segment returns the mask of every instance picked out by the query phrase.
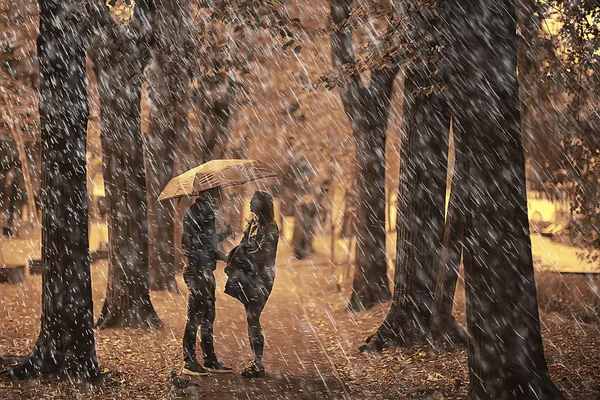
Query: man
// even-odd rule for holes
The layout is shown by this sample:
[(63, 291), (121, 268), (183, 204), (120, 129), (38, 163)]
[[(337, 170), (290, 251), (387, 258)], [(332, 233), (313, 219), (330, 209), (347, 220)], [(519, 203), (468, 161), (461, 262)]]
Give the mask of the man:
[[(231, 234), (231, 227), (227, 226), (226, 233), (216, 234), (215, 222), (214, 203), (218, 195), (218, 188), (200, 193), (195, 202), (187, 211), (184, 217), (184, 224), (182, 240), (182, 249), (188, 257), (188, 263), (183, 271), (184, 279), (189, 290), (188, 311), (183, 341), (184, 361), (183, 374), (202, 376), (210, 372), (221, 373), (228, 373), (233, 371), (217, 359), (214, 350), (212, 327), (215, 317), (215, 278), (213, 272), (216, 268), (217, 260), (226, 260), (226, 256), (216, 248), (218, 243)], [(201, 323), (201, 342), (204, 358), (204, 367), (198, 363), (196, 353), (196, 337), (198, 328)]]

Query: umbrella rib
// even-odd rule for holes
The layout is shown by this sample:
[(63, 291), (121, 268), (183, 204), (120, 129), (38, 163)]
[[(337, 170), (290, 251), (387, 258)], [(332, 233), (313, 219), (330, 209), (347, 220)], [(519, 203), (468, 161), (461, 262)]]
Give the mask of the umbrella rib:
[(267, 165), (259, 161), (247, 160), (213, 160), (192, 169), (171, 179), (164, 189), (159, 197), (160, 200), (196, 195), (202, 191), (217, 187), (226, 187), (239, 185), (261, 179), (277, 177), (277, 173)]

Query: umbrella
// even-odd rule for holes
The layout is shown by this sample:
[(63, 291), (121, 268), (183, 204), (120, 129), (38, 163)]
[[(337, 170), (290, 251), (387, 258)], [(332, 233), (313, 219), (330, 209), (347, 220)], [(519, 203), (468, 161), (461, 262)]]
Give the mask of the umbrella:
[(239, 185), (256, 180), (273, 177), (277, 177), (277, 172), (263, 162), (253, 160), (249, 160), (231, 159), (233, 160), (212, 160), (171, 179), (158, 197), (158, 201), (189, 196), (194, 196), (205, 190), (220, 187), (225, 187)]

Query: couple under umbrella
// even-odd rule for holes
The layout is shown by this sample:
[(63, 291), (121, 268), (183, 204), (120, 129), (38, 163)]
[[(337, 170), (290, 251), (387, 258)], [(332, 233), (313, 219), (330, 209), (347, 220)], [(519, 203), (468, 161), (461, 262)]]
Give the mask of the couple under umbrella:
[[(214, 271), (218, 260), (227, 261), (226, 272), (229, 276), (225, 292), (241, 301), (244, 305), (247, 318), (249, 339), (254, 360), (242, 371), (242, 376), (248, 378), (265, 377), (265, 371), (262, 363), (264, 343), (264, 337), (259, 319), (273, 287), (275, 275), (275, 262), (279, 231), (274, 219), (273, 200), (270, 194), (260, 191), (255, 192), (250, 202), (250, 210), (253, 216), (245, 230), (241, 243), (231, 251), (228, 257), (217, 249), (217, 244), (231, 234), (231, 227), (220, 233), (216, 233), (214, 205), (219, 196), (219, 188), (242, 184), (255, 180), (277, 176), (275, 172), (263, 163), (250, 160), (213, 160), (172, 179), (159, 196), (159, 200), (171, 199), (186, 196), (197, 196), (196, 202), (185, 212), (182, 240), (182, 249), (189, 259), (183, 274), (189, 292), (187, 317), (183, 341), (184, 364), (182, 374), (201, 376), (211, 373), (229, 373), (233, 371), (215, 356), (213, 337), (213, 325), (215, 317), (215, 282)], [(196, 337), (199, 326), (201, 330), (201, 344), (204, 364), (199, 364), (196, 352)]]

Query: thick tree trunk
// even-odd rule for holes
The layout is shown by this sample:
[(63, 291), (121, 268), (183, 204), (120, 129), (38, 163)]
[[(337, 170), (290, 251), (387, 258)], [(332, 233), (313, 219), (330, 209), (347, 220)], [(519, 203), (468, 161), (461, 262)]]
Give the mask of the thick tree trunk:
[(439, 86), (428, 92), (423, 89), (437, 83), (426, 71), (408, 70), (405, 76), (404, 87), (405, 92), (404, 135), (401, 145), (401, 160), (397, 228), (395, 289), (392, 307), (385, 320), (365, 349), (377, 351), (387, 344), (407, 344), (424, 341), (428, 333), (444, 225), (444, 216), (447, 170), (448, 138), (450, 122), (450, 114)]
[[(391, 296), (387, 275), (385, 213), (385, 155), (387, 119), (388, 113), (378, 120), (366, 122), (366, 118), (358, 124), (358, 129), (354, 129), (357, 160), (359, 206), (358, 211), (359, 228), (356, 234), (356, 267), (353, 282), (353, 292), (349, 302), (348, 308), (352, 310), (365, 310), (380, 302), (388, 300)], [(377, 115), (374, 110), (364, 112), (372, 115)]]
[(40, 0), (40, 33), (38, 39), (38, 55), (40, 70), (40, 99), (39, 106), (42, 143), (42, 184), (45, 194), (43, 198), (42, 244), (42, 310), (40, 336), (31, 354), (25, 362), (12, 369), (10, 374), (13, 378), (24, 379), (39, 373), (65, 375), (75, 381), (88, 380), (98, 375), (99, 371), (95, 348), (88, 239), (86, 169), (86, 136), (88, 113), (86, 85), (86, 59), (82, 33), (75, 20), (65, 20), (65, 10), (74, 3), (55, 0)]
[[(359, 74), (344, 77), (340, 89), (341, 99), (355, 137), (359, 193), (359, 223), (356, 242), (357, 262), (353, 284), (353, 292), (347, 308), (354, 310), (364, 310), (391, 297), (387, 274), (385, 216), (385, 153), (386, 135), (393, 84), (399, 70), (398, 65), (371, 72), (371, 82), (369, 87), (365, 87)], [(343, 25), (349, 16), (351, 0), (330, 0), (330, 10), (332, 21), (335, 25), (331, 38), (332, 57), (334, 66), (339, 68), (343, 66), (352, 67), (354, 62), (351, 32)]]
[(176, 173), (175, 163), (178, 139), (188, 136), (188, 87), (189, 75), (185, 65), (191, 61), (186, 58), (185, 48), (188, 38), (189, 20), (189, 1), (157, 0), (158, 14), (155, 20), (157, 34), (157, 44), (152, 71), (151, 88), (152, 107), (150, 124), (147, 136), (147, 149), (146, 153), (148, 190), (150, 250), (149, 255), (150, 289), (155, 290), (166, 290), (177, 292), (176, 274), (175, 205), (173, 201), (158, 202), (157, 198), (167, 183)]
[(101, 314), (96, 324), (99, 328), (118, 327), (137, 327), (160, 326), (161, 322), (151, 304), (148, 288), (148, 227), (145, 168), (142, 141), (140, 108), (141, 96), (141, 76), (150, 54), (148, 42), (155, 13), (154, 0), (139, 0), (136, 5), (132, 21), (128, 27), (114, 23), (104, 4), (97, 4), (95, 18), (99, 19), (99, 29), (91, 38), (94, 43), (92, 55), (98, 83), (100, 99), (101, 135), (103, 158), (103, 171), (108, 207), (109, 251), (109, 264), (107, 292)]
[[(517, 7), (520, 32), (518, 44), (518, 64), (519, 68), (518, 73), (520, 93), (521, 120), (524, 142), (530, 149), (534, 149), (533, 137), (528, 137), (532, 132), (532, 112), (536, 102), (538, 93), (537, 88), (538, 84), (536, 75), (539, 73), (539, 65), (540, 61), (537, 56), (542, 46), (539, 42), (538, 36), (541, 30), (540, 22), (538, 18), (535, 14), (537, 10), (537, 0), (518, 0)], [(541, 149), (536, 149), (533, 153), (537, 153)]]
[(161, 323), (150, 301), (148, 286), (148, 235), (146, 197), (146, 180), (142, 144), (140, 112), (141, 90), (140, 84), (129, 79), (129, 74), (114, 73), (117, 67), (111, 68), (100, 67), (98, 72), (101, 115), (101, 137), (103, 152), (104, 177), (109, 213), (108, 217), (109, 235), (109, 275), (105, 302), (97, 324), (99, 328), (118, 327), (137, 327), (160, 326)]
[(454, 0), (450, 2), (452, 14), (451, 22), (454, 41), (454, 77), (451, 84), (461, 95), (454, 114), (463, 129), (468, 163), (466, 188), (468, 193), (466, 217), (464, 264), (467, 296), (467, 316), (469, 335), (469, 368), (470, 382), (469, 399), (562, 399), (563, 397), (551, 381), (544, 357), (537, 303), (528, 223), (524, 165), (516, 68), (517, 44), (515, 6), (514, 0), (479, 0), (467, 7)]
[(174, 227), (174, 203), (170, 201), (157, 202), (157, 198), (168, 182), (174, 176), (174, 162), (176, 137), (178, 132), (184, 127), (187, 120), (187, 113), (181, 113), (180, 109), (187, 110), (177, 102), (176, 88), (182, 88), (173, 80), (180, 80), (180, 75), (174, 73), (173, 63), (168, 61), (166, 55), (161, 53), (156, 58), (154, 66), (151, 116), (147, 138), (146, 162), (147, 168), (148, 196), (149, 211), (148, 215), (149, 225), (149, 281), (151, 290), (168, 290), (174, 292), (178, 291), (176, 280)]

